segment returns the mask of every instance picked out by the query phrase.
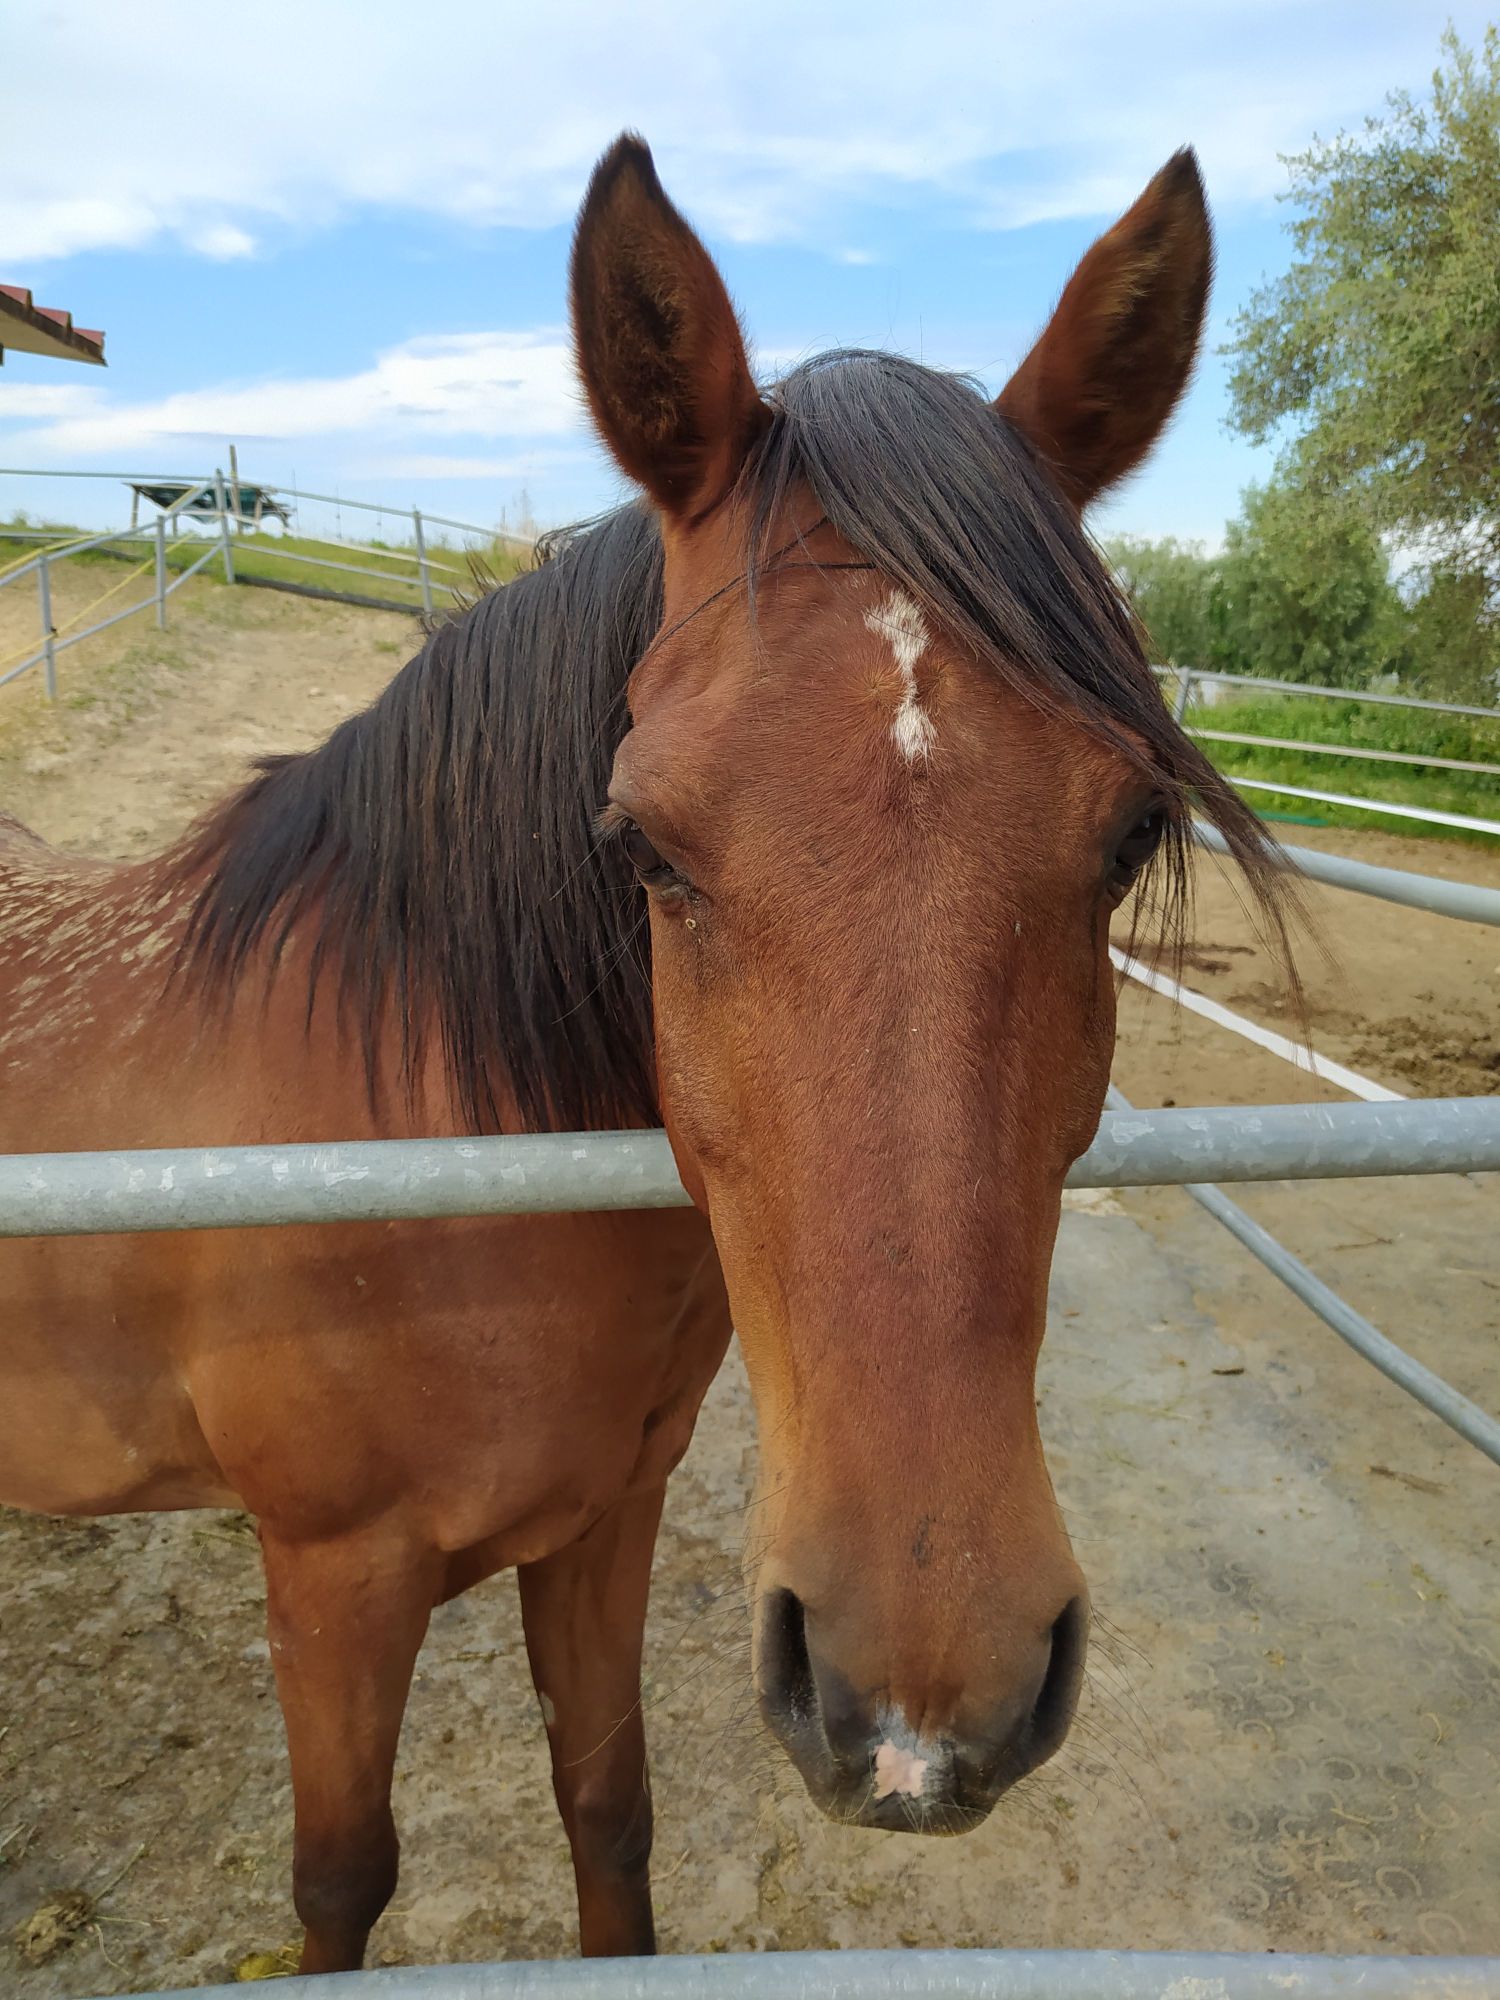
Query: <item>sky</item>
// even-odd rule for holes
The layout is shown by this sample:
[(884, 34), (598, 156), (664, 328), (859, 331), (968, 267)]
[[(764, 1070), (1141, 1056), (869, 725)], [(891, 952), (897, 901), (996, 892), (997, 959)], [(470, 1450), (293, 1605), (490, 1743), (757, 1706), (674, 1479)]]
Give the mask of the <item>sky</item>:
[[(589, 432), (572, 369), (564, 303), (570, 227), (595, 157), (627, 126), (651, 142), (665, 186), (709, 243), (738, 303), (763, 374), (834, 344), (889, 347), (1003, 387), (1080, 255), (1181, 143), (1197, 147), (1216, 220), (1218, 273), (1203, 364), (1170, 434), (1145, 472), (1090, 517), (1095, 530), (1217, 541), (1244, 485), (1267, 474), (1271, 455), (1227, 434), (1226, 362), (1216, 352), (1253, 287), (1289, 262), (1282, 155), (1362, 123), (1395, 87), (1426, 94), (1446, 20), (1475, 42), (1486, 11), (1458, 0), (1049, 0), (1049, 5), (761, 0), (753, 9), (712, 0), (399, 0), (277, 0), (156, 19), (112, 0), (34, 0), (0, 22), (0, 276), (107, 333), (107, 371), (7, 351), (0, 372), (0, 466), (204, 474), (237, 446), (242, 475), (494, 525), (523, 511), (546, 525), (600, 511), (627, 491)], [(110, 525), (125, 505), (116, 483), (0, 476), (0, 511)]]

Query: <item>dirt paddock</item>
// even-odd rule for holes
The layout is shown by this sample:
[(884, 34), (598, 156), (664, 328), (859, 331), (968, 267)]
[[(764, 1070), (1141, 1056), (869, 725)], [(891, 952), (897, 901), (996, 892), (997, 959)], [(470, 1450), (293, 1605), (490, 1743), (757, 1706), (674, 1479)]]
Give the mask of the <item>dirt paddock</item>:
[[(1500, 1952), (1500, 1607), (1496, 1470), (1345, 1350), (1178, 1191), (1072, 1197), (1059, 1246), (1041, 1394), (1051, 1465), (1099, 1611), (1088, 1692), (1070, 1745), (966, 1840), (932, 1843), (835, 1828), (818, 1818), (754, 1721), (735, 1557), (754, 1446), (744, 1380), (730, 1362), (668, 1501), (648, 1643), (647, 1709), (658, 1805), (657, 1904), (664, 1949), (691, 1951), (900, 1944)], [(67, 1523), (0, 1513), (0, 1989), (23, 2000), (127, 1991), (277, 1969), (292, 1943), (289, 1782), (264, 1639), (255, 1539), (242, 1517), (210, 1514)], [(309, 743), (386, 681), (414, 637), (404, 619), (200, 584), (179, 593), (167, 635), (127, 627), (62, 656), (60, 704), (48, 710), (36, 679), (0, 693), (0, 801), (61, 845), (118, 856), (146, 852), (236, 779), (255, 753)], [(571, 1880), (508, 1578), (441, 1609), (420, 1662), (398, 1768), (403, 1883), (371, 1949), (375, 1964), (566, 1954), (574, 1944)], [(1265, 1186), (1244, 1202), (1380, 1325), (1484, 1404), (1500, 1410), (1500, 1195), (1493, 1180)], [(1314, 1040), (1328, 1055), (1413, 1096), (1500, 1090), (1495, 1000), (1500, 934), (1313, 888), (1308, 907), (1333, 956), (1304, 955)], [(1236, 1038), (1132, 989), (1123, 999), (1117, 1079), (1140, 1104), (1287, 1100), (1339, 1095)], [(1187, 981), (1273, 1025), (1284, 1018), (1274, 971), (1221, 872), (1204, 864)], [(1297, 839), (1399, 866), (1500, 884), (1500, 852), (1380, 835), (1295, 830)]]

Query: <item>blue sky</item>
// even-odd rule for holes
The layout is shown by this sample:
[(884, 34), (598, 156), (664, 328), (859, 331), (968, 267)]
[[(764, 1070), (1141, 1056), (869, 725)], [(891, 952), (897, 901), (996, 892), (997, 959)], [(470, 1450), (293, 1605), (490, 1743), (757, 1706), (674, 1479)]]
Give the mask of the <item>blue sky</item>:
[[(729, 7), (710, 0), (534, 0), (264, 4), (252, 9), (206, 8), (153, 32), (138, 10), (86, 0), (8, 10), (0, 101), (0, 276), (107, 332), (107, 372), (7, 352), (0, 374), (0, 464), (199, 473), (235, 442), (244, 474), (493, 524), (526, 493), (543, 523), (596, 511), (623, 489), (584, 425), (567, 349), (563, 296), (570, 222), (594, 157), (624, 125), (645, 133), (668, 187), (719, 257), (765, 370), (835, 343), (893, 347), (1002, 385), (1082, 251), (1179, 143), (1198, 146), (1218, 224), (1219, 264), (1208, 355), (1175, 428), (1149, 469), (1094, 517), (1095, 529), (1215, 539), (1268, 457), (1225, 435), (1225, 365), (1211, 353), (1254, 284), (1288, 260), (1279, 154), (1359, 123), (1397, 86), (1425, 93), (1445, 20), (1476, 41), (1486, 10), (1417, 0), (1146, 0), (919, 8), (870, 0)], [(118, 488), (0, 478), (0, 515), (19, 505), (86, 522), (119, 518)]]

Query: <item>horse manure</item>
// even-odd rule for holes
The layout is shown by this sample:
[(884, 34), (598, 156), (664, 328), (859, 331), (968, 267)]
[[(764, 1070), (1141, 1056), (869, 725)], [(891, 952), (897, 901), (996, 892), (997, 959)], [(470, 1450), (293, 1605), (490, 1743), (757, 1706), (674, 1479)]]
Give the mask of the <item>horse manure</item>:
[(273, 1951), (263, 1950), (250, 1953), (238, 1962), (235, 1968), (235, 1978), (237, 1982), (245, 1983), (284, 1978), (297, 1972), (301, 1948), (294, 1943)]
[(40, 1906), (15, 1929), (14, 1936), (20, 1955), (31, 1965), (42, 1965), (71, 1944), (91, 1920), (93, 1908), (92, 1900), (81, 1890), (72, 1890), (53, 1901)]

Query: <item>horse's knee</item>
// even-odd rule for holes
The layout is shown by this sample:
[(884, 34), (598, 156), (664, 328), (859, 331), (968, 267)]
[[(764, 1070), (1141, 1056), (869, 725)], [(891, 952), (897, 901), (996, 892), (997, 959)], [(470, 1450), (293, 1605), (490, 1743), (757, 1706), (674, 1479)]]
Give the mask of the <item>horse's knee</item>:
[(294, 1902), (299, 1918), (309, 1933), (347, 1937), (362, 1936), (371, 1929), (394, 1896), (399, 1870), (399, 1843), (392, 1822), (351, 1835), (298, 1836), (294, 1857), (293, 1882)]
[(626, 1784), (605, 1779), (585, 1781), (574, 1794), (567, 1817), (570, 1840), (577, 1865), (599, 1874), (629, 1876), (643, 1873), (649, 1864), (653, 1841), (653, 1811), (648, 1787), (638, 1778)]

